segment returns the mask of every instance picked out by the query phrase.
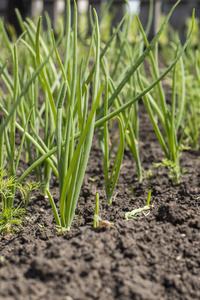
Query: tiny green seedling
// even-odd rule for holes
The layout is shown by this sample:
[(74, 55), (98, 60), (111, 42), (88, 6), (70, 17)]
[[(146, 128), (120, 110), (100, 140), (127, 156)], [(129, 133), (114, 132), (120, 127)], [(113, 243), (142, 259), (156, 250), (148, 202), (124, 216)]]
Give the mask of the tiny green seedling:
[(93, 224), (94, 228), (97, 228), (99, 226), (99, 222), (95, 217), (96, 216), (98, 216), (99, 208), (99, 193), (96, 193), (95, 202), (95, 209), (94, 219), (94, 223)]
[(47, 229), (46, 228), (45, 226), (38, 223), (38, 226), (43, 229)]
[(99, 209), (99, 193), (96, 193), (95, 202), (95, 213), (93, 219), (94, 219), (94, 223), (93, 224), (94, 228), (96, 228), (100, 229), (105, 228), (114, 227), (114, 223), (110, 222), (107, 220), (102, 220), (102, 218), (98, 215)]
[(31, 192), (37, 189), (39, 189), (39, 186), (40, 188), (42, 184), (38, 182), (32, 181), (34, 182), (27, 181), (26, 180), (25, 185), (18, 184), (17, 187), (18, 188), (19, 188), (22, 195), (22, 198), (24, 206), (27, 207), (29, 200), (31, 200), (30, 195)]
[(57, 228), (58, 233), (62, 236), (64, 233), (69, 232), (69, 229), (65, 227), (59, 226), (57, 224), (56, 230)]
[(135, 209), (129, 212), (125, 213), (125, 220), (131, 219), (135, 219), (138, 215), (140, 213), (144, 211), (150, 210), (151, 206), (150, 208), (150, 205), (147, 205), (141, 208)]
[[(16, 207), (12, 205), (15, 198), (15, 193), (17, 189), (21, 192), (22, 196), (22, 204), (27, 205), (29, 200), (30, 192), (35, 189), (40, 185), (34, 182), (26, 182), (25, 187), (15, 181), (15, 176), (9, 176), (9, 172), (2, 166), (0, 169), (0, 193), (1, 197), (0, 210), (0, 234), (7, 234), (11, 232), (13, 233), (18, 229), (13, 227), (13, 225), (17, 225), (22, 227), (22, 217), (25, 217), (25, 209), (21, 207), (21, 204)], [(14, 194), (11, 192), (14, 191)]]
[(75, 217), (77, 224), (77, 226), (80, 226), (80, 222), (81, 214), (83, 209), (83, 207)]
[(147, 199), (146, 204), (144, 207), (135, 209), (129, 212), (125, 213), (125, 220), (131, 219), (135, 219), (138, 215), (139, 213), (150, 210), (153, 205), (150, 205), (151, 191), (149, 188)]
[(95, 182), (99, 180), (99, 178), (97, 177), (93, 177), (95, 178), (90, 177), (89, 180), (94, 183)]
[(149, 206), (150, 204), (151, 193), (151, 189), (149, 189), (147, 199), (146, 205)]
[(13, 225), (17, 225), (21, 227), (22, 227), (22, 217), (26, 216), (25, 215), (25, 210), (21, 208), (18, 206), (17, 208), (13, 207), (12, 208), (8, 207), (6, 208), (0, 209), (0, 234), (5, 235), (11, 233), (9, 232), (15, 233), (18, 229), (14, 227), (13, 226)]
[(131, 191), (133, 198), (137, 197), (135, 195), (135, 194), (134, 190), (131, 184), (129, 184), (129, 187)]
[(157, 168), (161, 166), (167, 167), (169, 171), (169, 177), (171, 180), (173, 185), (176, 185), (180, 183), (180, 178), (182, 174), (186, 172), (186, 170), (185, 169), (181, 169), (180, 166), (175, 163), (171, 160), (167, 159), (161, 159), (163, 160), (159, 163), (156, 163), (154, 164)]
[(149, 190), (151, 189), (154, 176), (154, 173), (152, 169), (148, 169), (147, 171), (143, 170), (144, 176), (145, 184), (148, 188)]
[(114, 227), (114, 223), (107, 220), (103, 220), (100, 216), (96, 215), (94, 215), (94, 220), (98, 222), (99, 224), (97, 228), (99, 229), (106, 228)]

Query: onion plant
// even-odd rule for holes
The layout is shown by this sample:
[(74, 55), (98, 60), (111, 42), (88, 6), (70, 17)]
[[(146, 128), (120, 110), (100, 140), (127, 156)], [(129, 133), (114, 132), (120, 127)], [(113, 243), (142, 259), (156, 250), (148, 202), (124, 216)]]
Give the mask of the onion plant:
[[(103, 126), (99, 131), (103, 136), (104, 137), (100, 137), (100, 145), (102, 150), (104, 165), (105, 187), (106, 194), (107, 200), (107, 204), (111, 204), (112, 202), (112, 198), (116, 184), (117, 184), (118, 177), (120, 172), (120, 168), (122, 163), (124, 151), (124, 132), (127, 130), (123, 128), (122, 120), (118, 116), (119, 132), (120, 134), (118, 138), (115, 139), (111, 148), (109, 152), (109, 145), (110, 139), (108, 127), (108, 122), (105, 122)], [(108, 78), (106, 78), (105, 96), (104, 101), (104, 115), (105, 117), (108, 113)], [(115, 157), (113, 165), (111, 169), (110, 176), (109, 175), (109, 168), (111, 164), (111, 157), (116, 144), (118, 144), (117, 143), (119, 139), (119, 144), (117, 153)]]
[[(153, 126), (156, 134), (164, 152), (166, 157), (162, 162), (156, 166), (163, 165), (169, 168), (171, 181), (175, 184), (179, 184), (180, 178), (182, 172), (179, 161), (181, 149), (181, 144), (183, 136), (183, 132), (178, 141), (178, 134), (181, 126), (181, 122), (183, 118), (185, 106), (185, 77), (183, 60), (180, 54), (180, 68), (182, 81), (181, 82), (181, 96), (177, 92), (177, 68), (175, 65), (173, 70), (172, 87), (172, 94), (171, 105), (169, 106), (166, 101), (166, 98), (162, 84), (159, 82), (157, 86), (157, 93), (153, 94), (146, 94), (143, 96), (144, 102), (150, 117)], [(155, 53), (155, 57), (150, 50), (149, 55), (150, 61), (152, 65), (152, 71), (154, 78), (159, 78), (158, 54), (157, 47)], [(138, 82), (141, 90), (143, 91), (145, 85), (148, 86), (149, 84), (143, 76), (143, 79), (138, 70)], [(181, 55), (183, 53), (183, 49), (188, 45), (192, 32), (194, 21), (194, 11), (193, 14), (193, 22), (192, 27), (189, 33), (185, 43), (181, 51)], [(138, 23), (144, 39), (147, 48), (149, 44), (144, 31), (141, 24), (140, 20), (138, 18)], [(180, 46), (179, 44), (175, 53), (175, 59), (177, 58)], [(163, 130), (161, 131), (158, 124), (157, 120), (158, 118)]]
[(186, 103), (185, 114), (186, 124), (184, 133), (184, 142), (190, 147), (197, 150), (199, 149), (200, 119), (200, 108), (199, 97), (200, 75), (200, 57), (199, 52), (192, 47), (190, 47), (186, 54), (184, 58), (184, 64), (186, 71)]
[[(84, 96), (80, 90), (80, 94), (75, 92), (77, 86), (82, 87), (82, 77), (77, 75), (77, 14), (76, 5), (74, 5), (74, 17), (73, 40), (73, 60), (72, 81), (71, 86), (69, 86), (66, 75), (63, 74), (66, 80), (62, 85), (62, 89), (58, 100), (56, 129), (57, 147), (58, 172), (59, 178), (60, 204), (60, 219), (59, 217), (51, 196), (48, 190), (47, 190), (54, 212), (57, 223), (58, 226), (65, 227), (69, 230), (74, 217), (77, 203), (89, 156), (94, 131), (95, 115), (100, 99), (103, 87), (98, 88), (99, 74), (100, 48), (100, 41), (98, 21), (96, 13), (94, 11), (95, 19), (95, 27), (93, 30), (93, 37), (95, 37), (95, 64), (93, 82), (92, 99), (90, 113), (88, 114), (88, 99), (87, 85), (84, 86)], [(66, 107), (65, 107), (67, 119), (64, 125), (62, 122), (63, 108), (66, 97), (67, 94)], [(75, 131), (77, 128), (80, 132), (80, 137), (76, 144), (74, 140)], [(70, 16), (70, 3), (68, 0), (67, 15)], [(80, 73), (82, 72), (82, 68), (80, 68)], [(62, 143), (64, 139), (64, 146)], [(60, 68), (64, 71), (63, 67)], [(92, 37), (91, 44), (93, 41)]]
[[(199, 149), (199, 133), (200, 129), (199, 124), (199, 115), (200, 111), (199, 102), (199, 85), (200, 81), (199, 62), (199, 47), (198, 43), (199, 33), (198, 19), (193, 20), (189, 18), (186, 22), (189, 30), (191, 24), (194, 22), (193, 28), (193, 33), (191, 37), (190, 42), (183, 56), (184, 73), (185, 73), (183, 78), (181, 78), (181, 73), (178, 68), (177, 77), (177, 91), (182, 89), (178, 87), (180, 81), (180, 84), (184, 78), (185, 82), (185, 104), (183, 116), (184, 120), (184, 124), (182, 125), (184, 129), (184, 133), (183, 142), (187, 147), (191, 147), (194, 149)], [(172, 27), (171, 27), (166, 30), (166, 36), (170, 34), (170, 44), (167, 39), (160, 42), (162, 56), (166, 64), (170, 63), (175, 54), (175, 46), (178, 42), (179, 38), (177, 34)]]
[[(76, 42), (77, 26), (77, 21), (76, 6), (74, 6), (74, 68), (73, 81), (71, 96), (67, 104), (68, 114), (69, 118), (67, 126), (64, 131), (65, 135), (65, 142), (64, 151), (62, 151), (62, 138), (61, 127), (59, 117), (57, 121), (57, 139), (58, 145), (57, 149), (59, 174), (60, 194), (60, 208), (61, 226), (65, 227), (69, 230), (74, 216), (77, 202), (85, 172), (89, 156), (94, 131), (95, 117), (102, 91), (102, 87), (98, 89), (100, 52), (100, 41), (98, 21), (96, 13), (94, 11), (95, 19), (95, 37), (96, 41), (95, 46), (95, 50), (96, 54), (95, 59), (95, 69), (93, 81), (93, 86), (91, 108), (89, 115), (87, 115), (88, 111), (88, 97), (87, 93), (85, 94), (84, 105), (76, 103), (80, 106), (79, 115), (81, 121), (79, 124), (79, 129), (81, 133), (78, 142), (77, 147), (75, 147), (74, 138), (74, 132), (75, 126), (73, 120), (73, 115), (75, 107), (75, 101), (76, 73), (76, 60), (77, 46)], [(58, 109), (62, 108), (64, 98), (62, 94), (58, 105)], [(63, 161), (66, 162), (63, 166)]]
[[(107, 56), (107, 60), (104, 58), (101, 62), (103, 73), (110, 79), (108, 80), (110, 96), (113, 94), (117, 86), (124, 77), (129, 69), (134, 65), (134, 61), (137, 61), (141, 54), (142, 54), (144, 43), (141, 38), (136, 42), (134, 46), (129, 42), (129, 37), (131, 29), (132, 19), (132, 14), (128, 13), (124, 23), (123, 28), (119, 33), (119, 39), (115, 40), (110, 51), (109, 56)], [(128, 146), (133, 156), (136, 163), (139, 182), (142, 180), (142, 169), (140, 161), (139, 152), (139, 123), (138, 104), (136, 101), (130, 108), (129, 110), (123, 112), (120, 116), (123, 124), (127, 124), (127, 130), (124, 131), (125, 141), (126, 141), (125, 146)], [(114, 105), (116, 109), (120, 107), (126, 99), (130, 99), (132, 95), (136, 96), (136, 74), (133, 74), (129, 79), (126, 84), (126, 88), (124, 87), (121, 94), (117, 96)], [(150, 1), (150, 8), (147, 29), (147, 33), (150, 27), (153, 14), (153, 1)], [(112, 67), (112, 72), (109, 71)]]

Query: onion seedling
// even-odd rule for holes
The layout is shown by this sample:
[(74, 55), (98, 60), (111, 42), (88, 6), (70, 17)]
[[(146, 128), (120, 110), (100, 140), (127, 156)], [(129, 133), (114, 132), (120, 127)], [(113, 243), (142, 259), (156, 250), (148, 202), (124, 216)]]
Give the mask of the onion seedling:
[(146, 204), (145, 206), (141, 208), (135, 209), (129, 212), (126, 212), (124, 218), (125, 216), (125, 220), (131, 219), (135, 219), (138, 215), (139, 213), (152, 209), (150, 208), (154, 206), (152, 205), (150, 205), (151, 191), (149, 188), (147, 199)]
[(151, 206), (150, 208), (150, 205), (148, 205), (144, 206), (145, 207), (135, 209), (129, 212), (126, 212), (124, 218), (125, 216), (125, 220), (131, 219), (135, 219), (138, 215), (140, 213), (145, 211), (150, 210)]
[(99, 219), (98, 221), (96, 217), (95, 219), (95, 216), (98, 216), (99, 212), (99, 193), (96, 193), (95, 202), (95, 206), (94, 220), (93, 224), (94, 228), (97, 228), (99, 225)]
[(103, 220), (100, 216), (96, 215), (94, 215), (94, 220), (99, 224), (97, 228), (99, 229), (106, 228), (114, 227), (114, 223), (107, 220)]

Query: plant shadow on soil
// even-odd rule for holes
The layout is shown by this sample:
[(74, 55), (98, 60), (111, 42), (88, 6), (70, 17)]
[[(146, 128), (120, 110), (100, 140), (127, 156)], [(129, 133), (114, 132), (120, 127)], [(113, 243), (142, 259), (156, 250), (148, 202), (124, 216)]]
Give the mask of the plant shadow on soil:
[[(154, 170), (151, 202), (155, 205), (149, 212), (141, 214), (136, 219), (125, 221), (124, 216), (125, 212), (144, 206), (146, 202), (148, 190), (144, 182), (138, 184), (135, 164), (129, 152), (125, 151), (124, 160), (116, 190), (116, 196), (111, 207), (106, 205), (101, 153), (94, 141), (84, 182), (79, 199), (75, 219), (70, 232), (60, 235), (57, 231), (49, 202), (38, 195), (35, 200), (30, 202), (27, 209), (29, 218), (24, 221), (24, 228), (20, 228), (15, 235), (10, 234), (0, 238), (0, 299), (49, 299), (71, 300), (94, 299), (108, 299), (165, 300), (179, 299), (183, 300), (200, 299), (200, 201), (199, 197), (200, 191), (199, 181), (200, 173), (200, 152), (191, 150), (183, 153), (181, 157), (181, 166), (188, 170), (182, 176), (180, 185), (172, 186), (168, 178), (168, 172), (164, 167)], [(142, 165), (145, 170), (154, 168), (152, 164), (164, 157), (152, 128), (149, 124), (148, 117), (141, 104), (140, 123), (140, 154)], [(94, 203), (96, 190), (100, 195), (100, 217), (115, 223), (113, 227), (99, 230), (93, 228)], [(58, 203), (58, 182), (53, 178), (50, 187), (53, 196)], [(132, 195), (129, 184), (134, 187), (135, 199)], [(26, 165), (21, 162), (21, 173)], [(98, 178), (94, 183), (90, 178)]]

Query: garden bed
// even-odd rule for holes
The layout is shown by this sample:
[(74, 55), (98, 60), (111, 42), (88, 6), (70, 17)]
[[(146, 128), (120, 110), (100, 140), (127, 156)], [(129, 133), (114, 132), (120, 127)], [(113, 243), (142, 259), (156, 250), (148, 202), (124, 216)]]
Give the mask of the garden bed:
[[(168, 177), (168, 170), (164, 168), (155, 169), (152, 163), (159, 161), (164, 157), (154, 132), (149, 123), (149, 117), (140, 104), (140, 154), (142, 165), (145, 170), (153, 169), (154, 175), (151, 184), (152, 191), (151, 202), (151, 210), (140, 213), (134, 220), (124, 220), (125, 212), (144, 206), (146, 202), (148, 190), (145, 180), (140, 184), (137, 179), (136, 167), (131, 155), (126, 150), (112, 205), (107, 206), (105, 194), (101, 152), (94, 141), (76, 212), (76, 217), (70, 232), (61, 234), (57, 231), (52, 211), (49, 201), (36, 194), (36, 198), (30, 202), (27, 208), (27, 217), (24, 221), (24, 227), (15, 233), (1, 236), (0, 245), (0, 299), (49, 299), (73, 300), (92, 299), (122, 299), (165, 300), (178, 299), (183, 300), (200, 299), (200, 232), (200, 201), (199, 197), (200, 191), (199, 181), (200, 169), (199, 151), (190, 150), (182, 153), (180, 165), (188, 171), (181, 176), (181, 183), (173, 187)], [(94, 204), (96, 191), (100, 193), (100, 209), (99, 214), (103, 220), (108, 220), (113, 223), (110, 227), (93, 229)], [(58, 183), (56, 179), (52, 178), (50, 188), (56, 202), (59, 198)], [(133, 187), (135, 194), (134, 199), (129, 184)], [(21, 161), (19, 172), (23, 172), (22, 165)]]
[[(25, 23), (16, 11), (23, 34), (18, 38), (11, 32), (12, 43), (1, 19), (0, 22), (0, 40), (3, 44), (0, 65), (0, 116), (0, 198), (0, 299), (59, 299), (67, 300), (102, 299), (170, 299), (200, 299), (200, 259), (199, 178), (200, 174), (199, 127), (199, 116), (200, 54), (190, 42), (195, 23), (194, 11), (185, 43), (181, 48), (177, 34), (170, 34), (172, 40), (158, 44), (158, 40), (164, 32), (171, 14), (180, 1), (176, 3), (162, 24), (154, 39), (149, 44), (139, 18), (127, 15), (108, 38), (103, 38), (104, 30), (99, 23), (95, 11), (93, 23), (91, 18), (92, 35), (87, 37), (83, 32), (79, 37), (76, 5), (74, 5), (74, 25), (70, 27), (70, 0), (67, 0), (66, 28), (61, 25), (59, 36), (55, 39), (49, 19), (47, 31), (43, 31), (41, 17), (36, 24), (28, 18)], [(135, 218), (125, 221), (127, 215)], [(40, 192), (34, 189), (40, 186)], [(23, 208), (27, 212), (23, 217)], [(149, 17), (150, 21), (153, 5)]]

